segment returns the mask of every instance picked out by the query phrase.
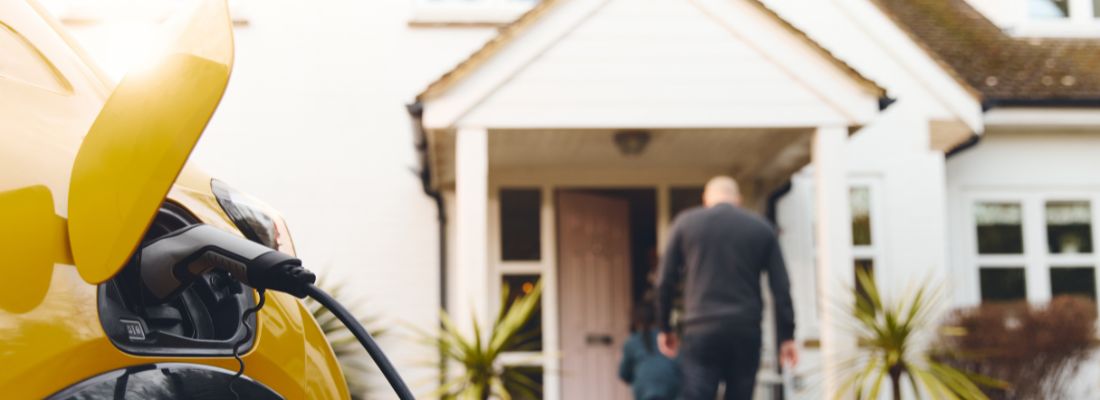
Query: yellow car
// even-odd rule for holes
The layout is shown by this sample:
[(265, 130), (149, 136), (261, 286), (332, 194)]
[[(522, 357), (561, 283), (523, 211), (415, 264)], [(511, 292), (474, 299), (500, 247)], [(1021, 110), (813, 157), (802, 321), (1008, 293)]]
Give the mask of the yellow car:
[(307, 398), (316, 399), (349, 398), (347, 387), (329, 344), (308, 309), (292, 295), (269, 291), (265, 298), (225, 269), (198, 270), (195, 281), (165, 296), (151, 296), (137, 251), (192, 226), (215, 227), (235, 241), (244, 239), (293, 255), (293, 245), (282, 219), (265, 206), (184, 163), (219, 102), (233, 66), (233, 35), (225, 0), (205, 0), (190, 16), (173, 20), (161, 51), (116, 84), (106, 79), (57, 22), (34, 1), (8, 0), (0, 2), (0, 257), (0, 397), (7, 399), (73, 398)]

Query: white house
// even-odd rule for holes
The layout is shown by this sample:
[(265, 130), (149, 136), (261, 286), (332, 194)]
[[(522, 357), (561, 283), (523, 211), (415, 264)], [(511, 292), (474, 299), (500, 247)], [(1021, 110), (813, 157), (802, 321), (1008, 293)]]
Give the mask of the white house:
[[(510, 353), (505, 362), (543, 382), (545, 399), (625, 398), (627, 390), (614, 376), (633, 301), (639, 301), (652, 263), (677, 212), (698, 203), (701, 186), (711, 175), (728, 174), (740, 179), (751, 207), (777, 222), (794, 289), (798, 339), (806, 358), (785, 388), (776, 371), (773, 340), (767, 341), (758, 397), (817, 398), (837, 385), (834, 361), (854, 344), (831, 306), (853, 282), (855, 267), (872, 269), (878, 283), (894, 294), (926, 278), (946, 285), (951, 307), (1020, 297), (1039, 302), (1061, 293), (1096, 295), (1096, 202), (1100, 200), (1100, 118), (1092, 111), (1100, 105), (1100, 10), (1089, 0), (394, 0), (325, 5), (270, 0), (236, 2), (237, 68), (224, 102), (196, 154), (196, 162), (285, 212), (302, 258), (362, 289), (371, 313), (431, 330), (442, 306), (462, 321), (493, 315), (503, 284), (516, 293), (539, 278), (546, 287), (539, 317), (529, 328), (541, 332), (533, 350)], [(56, 10), (97, 55), (122, 53), (118, 39), (139, 36), (117, 26), (137, 23), (90, 24), (80, 1), (57, 1)], [(430, 385), (436, 371), (419, 363), (436, 355), (401, 336), (383, 340), (414, 385)]]

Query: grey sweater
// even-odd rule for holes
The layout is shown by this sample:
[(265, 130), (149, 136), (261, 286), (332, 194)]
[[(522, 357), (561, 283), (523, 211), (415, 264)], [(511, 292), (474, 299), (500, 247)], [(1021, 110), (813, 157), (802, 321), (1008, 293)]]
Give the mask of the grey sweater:
[(691, 209), (680, 214), (674, 223), (661, 264), (658, 281), (658, 322), (662, 331), (671, 331), (670, 316), (677, 286), (684, 280), (684, 317), (681, 323), (687, 328), (696, 325), (713, 325), (720, 328), (759, 332), (762, 316), (761, 274), (767, 275), (776, 310), (777, 330), (780, 342), (794, 338), (794, 313), (789, 290), (789, 281), (775, 231), (769, 223), (757, 215), (730, 204), (722, 203), (711, 207)]

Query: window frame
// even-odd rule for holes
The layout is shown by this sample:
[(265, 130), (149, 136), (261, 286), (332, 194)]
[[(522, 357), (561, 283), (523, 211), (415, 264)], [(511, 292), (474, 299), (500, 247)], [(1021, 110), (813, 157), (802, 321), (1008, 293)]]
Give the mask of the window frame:
[[(545, 385), (551, 374), (550, 369), (555, 366), (548, 361), (557, 350), (557, 329), (558, 322), (556, 318), (557, 302), (556, 293), (548, 293), (554, 289), (548, 286), (547, 280), (555, 279), (556, 267), (556, 247), (554, 235), (555, 230), (553, 203), (553, 188), (546, 185), (518, 184), (513, 185), (491, 182), (489, 186), (489, 232), (490, 288), (490, 310), (497, 310), (501, 305), (502, 288), (505, 276), (518, 275), (536, 275), (543, 284), (541, 319), (542, 338), (541, 351), (508, 351), (500, 353), (499, 360), (502, 366), (542, 367), (544, 374), (543, 378), (545, 394)], [(539, 260), (504, 260), (502, 251), (501, 222), (501, 191), (513, 189), (536, 190), (541, 194), (539, 214), (540, 227), (539, 240), (541, 256)]]
[[(884, 201), (881, 180), (873, 177), (849, 177), (848, 182), (849, 192), (856, 187), (866, 187), (869, 192), (869, 210), (871, 242), (869, 245), (856, 245), (853, 240), (851, 244), (852, 266), (853, 275), (855, 271), (855, 265), (857, 261), (870, 261), (873, 273), (872, 277), (876, 285), (881, 287), (882, 282), (887, 282), (888, 268), (884, 267), (885, 250), (884, 239), (884, 213), (883, 208)], [(849, 219), (853, 218), (849, 214)]]
[[(993, 190), (969, 191), (964, 197), (965, 233), (963, 243), (969, 273), (971, 280), (969, 298), (974, 305), (982, 303), (980, 269), (985, 268), (1024, 268), (1026, 300), (1032, 303), (1043, 303), (1052, 299), (1051, 268), (1091, 267), (1095, 276), (1100, 275), (1100, 253), (1098, 246), (1097, 230), (1100, 225), (1100, 216), (1096, 211), (1100, 203), (1100, 189), (1065, 190), (1031, 189)], [(1023, 241), (1023, 253), (1016, 255), (997, 254), (983, 255), (978, 253), (978, 237), (975, 207), (978, 202), (1007, 202), (1020, 204), (1023, 218), (1021, 225)], [(1065, 254), (1051, 253), (1048, 247), (1047, 235), (1046, 206), (1048, 202), (1081, 201), (1089, 204), (1091, 214), (1092, 254)], [(1094, 289), (1100, 296), (1100, 279), (1095, 279), (1097, 283)]]
[[(516, 270), (511, 272), (517, 274), (523, 271), (531, 271), (536, 272), (541, 270), (542, 261), (545, 257), (544, 253), (547, 249), (542, 241), (542, 226), (545, 222), (541, 216), (544, 199), (541, 186), (502, 186), (495, 188), (496, 201), (494, 209), (495, 217), (492, 221), (498, 234), (495, 243), (495, 259), (502, 264), (506, 263), (510, 266), (514, 266)], [(536, 240), (539, 244), (537, 258), (531, 259), (516, 258), (512, 259), (505, 259), (504, 236), (501, 215), (504, 210), (503, 204), (504, 191), (525, 191), (537, 193), (538, 199), (537, 219), (539, 224), (539, 230)]]

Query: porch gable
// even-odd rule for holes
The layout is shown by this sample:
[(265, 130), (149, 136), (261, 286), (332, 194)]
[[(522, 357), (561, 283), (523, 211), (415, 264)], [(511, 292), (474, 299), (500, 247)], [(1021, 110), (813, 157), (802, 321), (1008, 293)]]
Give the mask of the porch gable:
[(831, 55), (755, 0), (556, 0), (541, 5), (419, 96), (424, 106), (424, 126), (429, 129), (449, 129), (459, 126), (483, 126), (497, 128), (668, 128), (859, 126), (876, 115), (884, 90)]

